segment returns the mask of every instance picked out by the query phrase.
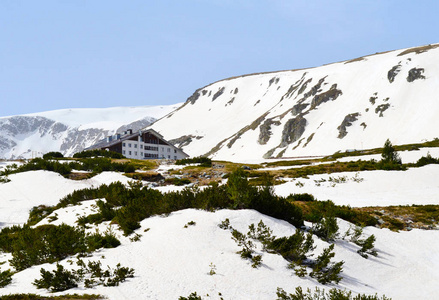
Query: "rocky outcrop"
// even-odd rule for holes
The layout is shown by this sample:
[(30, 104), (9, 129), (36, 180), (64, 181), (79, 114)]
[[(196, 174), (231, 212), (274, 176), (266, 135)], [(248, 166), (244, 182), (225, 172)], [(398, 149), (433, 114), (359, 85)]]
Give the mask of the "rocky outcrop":
[(212, 100), (213, 101), (214, 101), (224, 93), (225, 89), (225, 87), (222, 87), (213, 95)]
[(170, 143), (179, 148), (181, 148), (190, 144), (193, 140), (194, 139), (199, 139), (203, 138), (202, 136), (186, 135), (185, 135), (178, 138), (169, 140)]
[(412, 82), (419, 79), (425, 79), (425, 76), (421, 75), (424, 73), (424, 69), (422, 68), (412, 68), (408, 73), (407, 80), (408, 82)]
[(358, 113), (354, 113), (346, 115), (344, 119), (341, 124), (337, 128), (339, 132), (338, 138), (340, 139), (344, 138), (347, 134), (347, 127), (351, 126), (353, 122), (357, 121), (360, 114), (360, 113), (356, 112)]
[(303, 115), (299, 115), (299, 116), (289, 120), (285, 123), (284, 128), (282, 134), (280, 147), (284, 147), (298, 140), (303, 134), (304, 133), (307, 122)]
[(265, 118), (266, 117), (268, 113), (266, 113), (264, 114), (252, 122), (251, 124), (246, 126), (233, 135), (231, 139), (227, 145), (228, 148), (231, 148), (234, 143), (245, 133), (250, 130), (256, 130)]
[(392, 83), (394, 80), (396, 76), (397, 76), (401, 69), (401, 65), (399, 64), (395, 66), (390, 70), (388, 72), (387, 77), (390, 83)]
[(326, 92), (319, 94), (315, 95), (311, 103), (311, 109), (313, 109), (325, 102), (337, 99), (341, 94), (342, 96), (342, 91), (338, 89), (337, 88), (337, 84), (333, 84), (331, 88)]
[(379, 112), (379, 117), (383, 117), (383, 112), (387, 110), (390, 106), (390, 104), (388, 103), (384, 104), (382, 104), (376, 107), (375, 112), (376, 113), (378, 114)]
[(195, 91), (191, 96), (187, 98), (186, 102), (188, 103), (195, 104), (195, 102), (199, 99), (200, 95), (200, 89), (199, 89)]
[(294, 116), (298, 115), (298, 114), (302, 113), (303, 110), (307, 108), (309, 104), (303, 103), (302, 104), (298, 104), (294, 105), (291, 111), (291, 112), (293, 115)]
[(271, 126), (273, 125), (278, 126), (281, 124), (280, 121), (275, 121), (272, 119), (268, 119), (258, 128), (260, 128), (260, 132), (259, 136), (258, 141), (259, 144), (264, 145), (268, 142), (271, 137), (272, 132), (271, 131)]

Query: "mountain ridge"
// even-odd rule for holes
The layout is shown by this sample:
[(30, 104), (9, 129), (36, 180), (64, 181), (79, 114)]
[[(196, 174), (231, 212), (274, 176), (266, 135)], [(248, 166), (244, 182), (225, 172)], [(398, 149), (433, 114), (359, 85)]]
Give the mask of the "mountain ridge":
[(29, 158), (41, 155), (50, 151), (59, 151), (65, 155), (70, 156), (94, 144), (109, 135), (129, 129), (138, 130), (145, 127), (177, 108), (180, 104), (173, 105), (132, 107), (119, 107), (96, 109), (65, 109), (0, 118), (0, 158), (12, 159)]
[(439, 124), (432, 113), (437, 105), (435, 99), (438, 93), (439, 71), (436, 66), (439, 62), (439, 44), (423, 46), (377, 53), (345, 61), (307, 69), (251, 74), (227, 78), (197, 89), (180, 108), (155, 123), (151, 127), (182, 147), (185, 152), (193, 156), (206, 155), (216, 159), (233, 160), (275, 158), (316, 155), (329, 155), (338, 151), (380, 147), (388, 137), (396, 144), (418, 142), (439, 136), (434, 129)]

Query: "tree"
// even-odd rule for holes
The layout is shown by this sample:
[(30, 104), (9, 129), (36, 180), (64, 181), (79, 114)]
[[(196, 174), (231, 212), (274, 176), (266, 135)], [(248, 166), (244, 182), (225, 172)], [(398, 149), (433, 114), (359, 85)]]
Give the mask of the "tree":
[(401, 164), (401, 160), (399, 156), (389, 139), (387, 139), (384, 145), (384, 147), (382, 153), (382, 157), (381, 162), (385, 163), (396, 164)]

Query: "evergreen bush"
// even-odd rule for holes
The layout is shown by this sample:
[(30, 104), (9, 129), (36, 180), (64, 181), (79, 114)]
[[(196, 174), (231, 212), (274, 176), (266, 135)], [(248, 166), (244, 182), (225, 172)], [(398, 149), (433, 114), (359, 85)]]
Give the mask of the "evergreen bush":
[(43, 155), (43, 159), (47, 160), (48, 159), (58, 158), (62, 158), (65, 156), (62, 153), (58, 152), (49, 152)]
[(62, 265), (58, 264), (56, 266), (57, 268), (53, 272), (47, 271), (44, 268), (40, 269), (41, 279), (37, 279), (32, 283), (39, 289), (43, 288), (51, 291), (52, 292), (57, 292), (67, 290), (78, 286), (78, 277), (74, 274), (75, 273), (65, 269)]
[(6, 286), (12, 282), (12, 277), (14, 273), (10, 270), (9, 269), (5, 271), (0, 271), (0, 288), (2, 288)]

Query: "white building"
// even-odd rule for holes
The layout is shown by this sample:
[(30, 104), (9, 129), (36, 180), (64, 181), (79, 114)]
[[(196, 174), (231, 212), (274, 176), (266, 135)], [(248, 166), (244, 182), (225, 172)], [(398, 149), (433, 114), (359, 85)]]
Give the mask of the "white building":
[(87, 150), (96, 149), (103, 149), (120, 153), (128, 158), (137, 159), (183, 159), (189, 157), (185, 152), (169, 143), (158, 133), (152, 129), (146, 129), (132, 134), (132, 130), (128, 130), (122, 134), (117, 134), (113, 136), (108, 136), (106, 140), (87, 149)]

